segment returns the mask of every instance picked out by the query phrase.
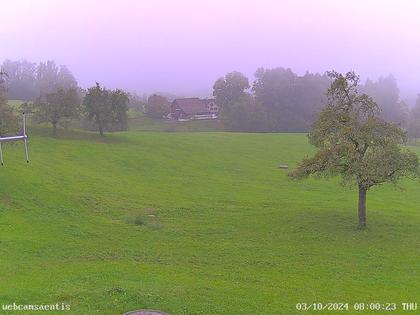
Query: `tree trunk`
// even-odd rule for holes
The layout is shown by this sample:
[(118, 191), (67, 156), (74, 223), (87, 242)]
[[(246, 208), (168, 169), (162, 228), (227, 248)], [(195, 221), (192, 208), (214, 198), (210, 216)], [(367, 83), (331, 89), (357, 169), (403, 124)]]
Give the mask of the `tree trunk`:
[(53, 130), (53, 135), (54, 137), (57, 136), (57, 123), (56, 122), (52, 122)]
[(366, 227), (366, 200), (367, 188), (361, 185), (359, 185), (359, 194), (358, 213), (358, 228), (361, 229), (365, 229)]
[(100, 136), (103, 136), (104, 135), (103, 128), (102, 124), (99, 124), (99, 130)]

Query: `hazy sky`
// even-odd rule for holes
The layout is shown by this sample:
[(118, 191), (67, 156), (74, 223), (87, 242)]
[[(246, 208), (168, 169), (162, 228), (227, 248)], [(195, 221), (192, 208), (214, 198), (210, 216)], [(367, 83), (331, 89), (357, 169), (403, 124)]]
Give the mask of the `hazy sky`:
[(252, 1), (240, 0), (172, 0), (61, 0), (0, 0), (0, 60), (24, 58), (33, 61), (53, 59), (60, 64), (67, 64), (84, 88), (98, 81), (111, 88), (118, 87), (141, 92), (166, 91), (183, 95), (210, 94), (213, 82), (219, 77), (232, 70), (241, 71), (251, 78), (257, 67), (289, 67), (299, 74), (303, 74), (306, 70), (313, 72), (323, 72), (334, 68), (340, 71), (355, 70), (364, 78), (368, 76), (372, 78), (393, 73), (398, 80), (404, 97), (414, 98), (420, 87), (420, 0), (371, 0), (306, 0), (256, 0)]

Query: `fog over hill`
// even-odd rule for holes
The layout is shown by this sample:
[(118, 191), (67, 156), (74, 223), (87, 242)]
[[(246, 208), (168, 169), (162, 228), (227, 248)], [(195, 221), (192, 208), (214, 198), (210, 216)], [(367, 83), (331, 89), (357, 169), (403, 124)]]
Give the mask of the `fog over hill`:
[(0, 61), (8, 58), (15, 60), (23, 58), (36, 62), (51, 59), (70, 68), (82, 86), (87, 87), (98, 81), (111, 88), (118, 87), (143, 93), (162, 91), (184, 96), (202, 96), (211, 95), (211, 88), (217, 78), (232, 70), (241, 71), (252, 80), (255, 70), (260, 67), (271, 68), (280, 66), (291, 69), (301, 75), (308, 71), (321, 73), (332, 68), (342, 72), (352, 69), (361, 74), (363, 80), (393, 74), (398, 80), (402, 98), (412, 103), (420, 89), (420, 38), (415, 30), (420, 30), (420, 20), (417, 15), (420, 10), (420, 2), (406, 0), (398, 1), (335, 1), (331, 0), (311, 1), (247, 1), (241, 0), (221, 1), (134, 1), (126, 0), (116, 1), (90, 0), (57, 1), (51, 0), (30, 1), (19, 0), (2, 4), (2, 16)]

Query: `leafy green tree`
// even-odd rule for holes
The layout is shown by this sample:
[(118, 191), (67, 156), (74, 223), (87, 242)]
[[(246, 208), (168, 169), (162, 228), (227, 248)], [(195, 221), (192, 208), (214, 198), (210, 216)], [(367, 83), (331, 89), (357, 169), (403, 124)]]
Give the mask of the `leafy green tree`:
[(224, 77), (217, 79), (213, 86), (213, 95), (215, 98), (216, 102), (221, 109), (226, 108), (230, 104), (234, 103), (238, 101), (246, 94), (246, 90), (250, 88), (249, 82), (247, 77), (246, 77), (240, 72), (235, 71), (227, 74)]
[(225, 106), (222, 113), (221, 118), (223, 125), (226, 130), (244, 132), (262, 132), (267, 131), (267, 118), (265, 113), (260, 105), (256, 102), (254, 97), (247, 93), (238, 98), (238, 99), (229, 103), (228, 106)]
[(129, 95), (120, 89), (117, 89), (110, 92), (111, 101), (112, 107), (112, 115), (113, 117), (111, 121), (112, 131), (120, 131), (127, 130), (128, 126), (128, 118), (127, 114), (129, 101), (130, 103)]
[(6, 90), (4, 85), (8, 76), (6, 72), (2, 69), (0, 67), (0, 102), (5, 103), (6, 103)]
[(63, 65), (59, 66), (53, 61), (40, 62), (38, 65), (35, 63), (24, 60), (14, 61), (6, 59), (2, 64), (2, 68), (8, 74), (7, 87), (7, 95), (8, 99), (17, 99), (21, 100), (32, 101), (41, 95), (52, 93), (61, 88), (65, 90), (72, 88), (77, 88), (77, 81), (69, 69)]
[(408, 134), (410, 138), (414, 140), (415, 144), (416, 143), (418, 138), (420, 138), (420, 93), (417, 97), (417, 100), (415, 105), (410, 111), (410, 113), (408, 123)]
[(7, 103), (6, 94), (6, 90), (4, 84), (6, 81), (7, 73), (0, 69), (0, 136), (11, 132), (16, 130), (17, 126), (17, 118), (13, 110)]
[(8, 75), (7, 86), (7, 95), (8, 99), (28, 100), (32, 100), (39, 95), (39, 91), (37, 91), (35, 76), (36, 70), (36, 64), (26, 60), (14, 61), (8, 59), (3, 62), (2, 67)]
[(54, 61), (48, 61), (46, 62), (40, 62), (35, 71), (36, 86), (39, 94), (35, 99), (32, 105), (35, 112), (35, 117), (38, 122), (44, 122), (51, 123), (53, 127), (53, 134), (56, 135), (58, 125), (61, 125), (65, 122), (80, 116), (81, 95), (80, 90), (77, 85), (77, 82), (73, 75), (66, 66), (57, 66)]
[(279, 68), (269, 69), (259, 68), (255, 74), (256, 79), (253, 84), (252, 88), (257, 102), (261, 104), (269, 119), (268, 123), (271, 131), (292, 132), (301, 132), (309, 130), (311, 125), (321, 110), (324, 96), (330, 82), (326, 75), (312, 74), (308, 72), (303, 76), (299, 76), (290, 69)]
[(225, 77), (220, 78), (214, 83), (213, 90), (213, 95), (220, 109), (219, 114), (220, 117), (225, 129), (233, 131), (255, 132), (262, 131), (267, 131), (266, 127), (267, 123), (266, 116), (260, 104), (256, 102), (254, 97), (247, 91), (250, 87), (248, 79), (242, 73), (234, 71), (225, 75)]
[(88, 119), (93, 120), (96, 124), (98, 128), (99, 132), (101, 136), (103, 135), (106, 127), (112, 120), (112, 105), (111, 100), (109, 96), (109, 91), (106, 89), (101, 87), (99, 83), (96, 83), (96, 86), (89, 88), (86, 94), (84, 99), (83, 104), (85, 108)]
[(122, 129), (115, 128), (116, 124), (120, 125), (120, 128), (127, 128), (127, 114), (129, 98), (127, 94), (121, 90), (117, 90), (111, 91), (101, 87), (99, 83), (96, 83), (96, 86), (89, 88), (85, 96), (83, 103), (85, 110), (88, 119), (94, 122), (98, 131), (103, 136), (105, 131), (120, 130)]
[(407, 119), (406, 112), (406, 108), (404, 107), (404, 103), (400, 102), (400, 94), (396, 78), (392, 75), (385, 77), (380, 77), (377, 81), (367, 80), (364, 86), (361, 87), (361, 91), (371, 96), (378, 105), (381, 111), (380, 117), (388, 121), (398, 123), (405, 123)]
[(5, 103), (0, 100), (0, 136), (4, 136), (5, 135), (16, 131), (18, 123), (17, 122), (17, 118), (12, 108)]
[(38, 90), (41, 95), (55, 92), (58, 89), (64, 89), (77, 88), (77, 82), (73, 75), (67, 67), (63, 65), (61, 66), (57, 66), (54, 61), (40, 62), (36, 69), (36, 82)]
[(53, 134), (56, 135), (57, 131), (57, 126), (69, 120), (79, 117), (81, 101), (78, 89), (72, 88), (66, 90), (59, 88), (54, 92), (49, 93), (36, 99), (33, 105), (35, 112), (35, 117), (38, 122), (45, 122), (50, 123), (53, 127)]
[(166, 97), (160, 95), (154, 94), (148, 98), (147, 102), (144, 107), (144, 111), (145, 115), (151, 118), (156, 119), (161, 119), (165, 116), (169, 114), (170, 108), (170, 104)]
[(396, 183), (401, 176), (415, 177), (419, 175), (419, 163), (417, 155), (401, 147), (407, 140), (406, 132), (395, 124), (385, 121), (379, 117), (380, 112), (377, 104), (367, 94), (360, 94), (357, 90), (360, 78), (353, 72), (349, 72), (345, 75), (332, 71), (329, 75), (332, 81), (327, 93), (328, 100), (318, 119), (313, 126), (309, 136), (310, 143), (317, 147), (318, 151), (313, 157), (305, 158), (289, 176), (294, 179), (300, 179), (315, 174), (322, 176), (332, 176), (341, 175), (344, 184), (356, 183), (359, 191), (358, 218), (360, 230), (366, 228), (366, 196), (369, 189), (374, 186), (389, 182)]

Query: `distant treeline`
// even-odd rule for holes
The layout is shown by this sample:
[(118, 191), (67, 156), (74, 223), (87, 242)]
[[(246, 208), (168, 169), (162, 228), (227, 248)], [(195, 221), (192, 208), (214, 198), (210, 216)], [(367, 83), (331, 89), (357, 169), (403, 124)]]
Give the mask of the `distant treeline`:
[[(316, 119), (325, 101), (327, 89), (331, 82), (326, 74), (308, 73), (300, 77), (290, 69), (281, 68), (267, 69), (260, 68), (256, 71), (254, 83), (250, 84), (248, 78), (238, 72), (231, 72), (216, 81), (213, 88), (213, 93), (221, 110), (220, 116), (228, 130), (237, 131), (270, 132), (306, 132)], [(369, 80), (362, 86), (363, 92), (373, 97), (380, 107), (382, 118), (409, 127), (409, 107), (399, 98), (399, 91), (395, 77), (391, 76), (379, 78), (376, 82)]]
[(73, 75), (65, 65), (57, 66), (54, 61), (49, 61), (37, 63), (30, 62), (26, 60), (15, 61), (9, 60), (5, 60), (0, 67), (7, 75), (6, 86), (8, 99), (24, 100), (29, 101), (33, 101), (42, 94), (50, 93), (59, 87), (77, 87), (77, 81)]
[(12, 131), (14, 126), (13, 109), (7, 105), (7, 99), (14, 99), (27, 101), (21, 106), (24, 111), (32, 111), (35, 122), (52, 124), (54, 135), (59, 125), (64, 125), (74, 120), (79, 120), (84, 128), (98, 131), (101, 135), (106, 131), (127, 130), (127, 113), (130, 100), (129, 94), (119, 89), (109, 90), (97, 84), (86, 90), (79, 87), (77, 81), (69, 69), (65, 66), (57, 66), (54, 61), (41, 62), (37, 64), (25, 60), (17, 61), (5, 60), (1, 66), (0, 89), (0, 135)]
[[(28, 101), (25, 105), (35, 112), (37, 121), (51, 123), (55, 130), (58, 125), (63, 125), (70, 120), (80, 119), (82, 128), (101, 131), (127, 130), (127, 107), (133, 107), (141, 110), (152, 119), (161, 119), (169, 113), (169, 102), (164, 95), (139, 96), (117, 89), (112, 91), (104, 88), (98, 84), (87, 90), (80, 88), (75, 77), (66, 66), (57, 66), (54, 61), (41, 62), (37, 64), (25, 60), (17, 61), (6, 60), (1, 64), (0, 68), (7, 77), (3, 82), (0, 92), (3, 99), (15, 99)], [(307, 132), (317, 117), (326, 101), (326, 91), (331, 82), (327, 74), (309, 73), (299, 76), (290, 69), (278, 67), (271, 69), (258, 68), (253, 82), (239, 72), (234, 71), (217, 80), (213, 86), (213, 94), (220, 109), (220, 118), (226, 130), (250, 132)], [(407, 129), (411, 138), (420, 138), (420, 98), (418, 98), (415, 107), (410, 109), (400, 98), (397, 80), (390, 74), (375, 81), (367, 80), (360, 88), (362, 92), (371, 96), (380, 108), (382, 117)], [(10, 117), (10, 110), (3, 106), (3, 117)]]

